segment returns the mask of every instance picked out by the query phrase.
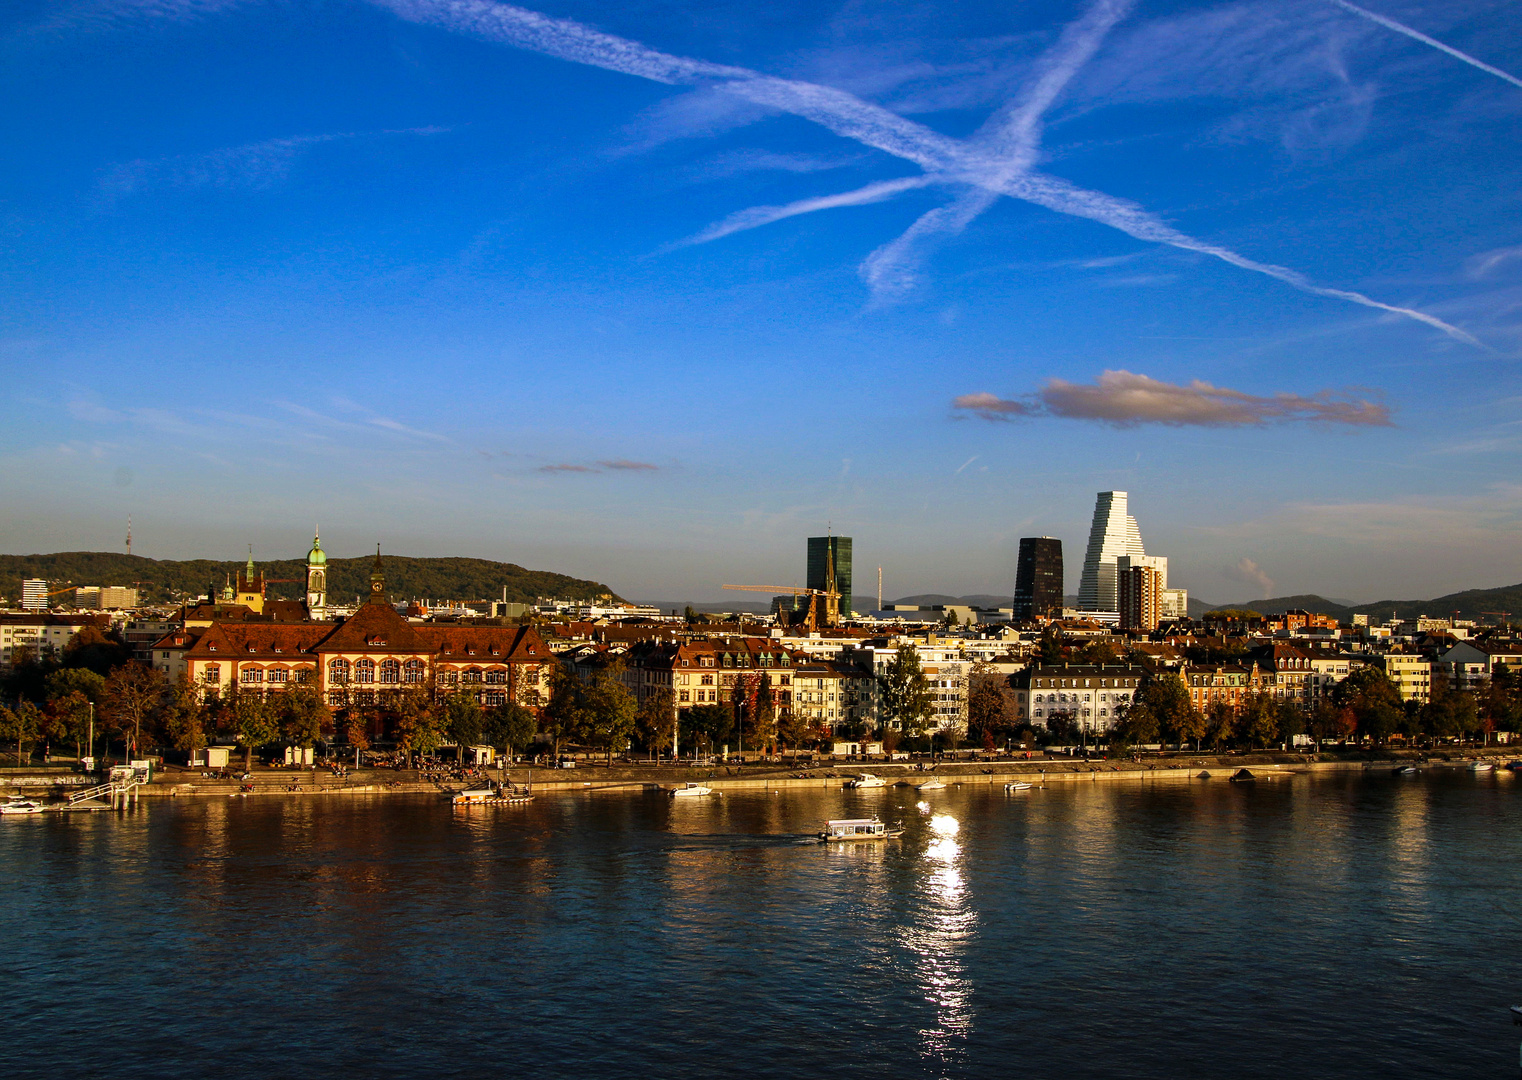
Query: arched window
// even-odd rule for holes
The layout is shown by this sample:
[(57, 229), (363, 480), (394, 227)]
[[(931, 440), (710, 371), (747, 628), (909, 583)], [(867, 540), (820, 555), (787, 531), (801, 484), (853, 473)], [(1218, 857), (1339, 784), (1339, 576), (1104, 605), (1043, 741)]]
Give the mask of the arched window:
[(505, 684), (507, 680), (507, 673), (505, 668), (495, 668), (485, 672), (485, 683), (497, 685)]
[(463, 674), (463, 682), (467, 684), (479, 684), (482, 680), (482, 672), (480, 668), (469, 668)]
[(373, 683), (375, 679), (375, 664), (366, 657), (355, 662), (354, 667), (354, 678), (357, 683)]
[(289, 669), (281, 667), (278, 667), (268, 670), (268, 682), (272, 684), (284, 684), (288, 682), (290, 674)]
[(329, 662), (329, 683), (335, 685), (346, 685), (350, 680), (351, 665), (346, 659), (338, 658)]
[(383, 684), (396, 684), (400, 682), (401, 667), (400, 662), (394, 659), (385, 659), (380, 666), (380, 677), (379, 681)]
[(246, 684), (263, 682), (264, 677), (264, 673), (262, 669), (250, 666), (243, 668), (240, 674), (241, 681)]
[(406, 683), (414, 684), (423, 682), (425, 669), (422, 661), (414, 658), (407, 661), (403, 664), (404, 679)]
[(300, 684), (310, 684), (314, 673), (314, 669), (310, 667), (300, 667), (293, 670), (294, 681)]

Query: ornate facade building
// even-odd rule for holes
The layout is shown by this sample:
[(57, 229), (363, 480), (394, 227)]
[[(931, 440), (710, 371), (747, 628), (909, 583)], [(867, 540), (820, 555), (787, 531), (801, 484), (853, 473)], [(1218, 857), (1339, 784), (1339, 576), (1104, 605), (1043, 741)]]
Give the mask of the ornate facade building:
[[(412, 689), (438, 693), (471, 692), (485, 707), (516, 702), (537, 711), (547, 700), (550, 673), (557, 660), (533, 627), (409, 624), (386, 598), (382, 558), (377, 551), (367, 602), (352, 616), (340, 622), (213, 621), (184, 655), (189, 676), (205, 697), (219, 697), (235, 688), (239, 692), (278, 693), (293, 685), (315, 685), (325, 703), (334, 709), (386, 704), (387, 698)], [(314, 612), (325, 605), (325, 556), (316, 540), (308, 559), (307, 605)]]

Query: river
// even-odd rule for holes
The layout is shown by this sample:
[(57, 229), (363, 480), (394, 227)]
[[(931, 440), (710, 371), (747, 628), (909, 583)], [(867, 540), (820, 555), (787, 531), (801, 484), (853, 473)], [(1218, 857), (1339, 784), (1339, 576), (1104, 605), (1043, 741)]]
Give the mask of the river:
[[(660, 1076), (1409, 1077), (1515, 1076), (1520, 1030), (1508, 1025), (1507, 1006), (1522, 1001), (1522, 777), (1429, 772), (1416, 776), (1302, 776), (1266, 782), (1076, 783), (1008, 795), (988, 785), (944, 790), (746, 792), (697, 801), (634, 793), (544, 794), (527, 806), (452, 808), (439, 797), (402, 795), (145, 800), (129, 812), (0, 818), (0, 1061), (4, 1074), (136, 1077), (533, 1075)], [(807, 842), (825, 818), (875, 814), (906, 827), (902, 840), (851, 846)]]

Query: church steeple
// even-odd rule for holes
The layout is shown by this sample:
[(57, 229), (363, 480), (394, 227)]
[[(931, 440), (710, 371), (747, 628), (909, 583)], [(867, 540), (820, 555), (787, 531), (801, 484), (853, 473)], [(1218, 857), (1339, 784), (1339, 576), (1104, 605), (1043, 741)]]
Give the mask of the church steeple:
[(384, 573), (379, 544), (377, 544), (377, 550), (371, 574), (369, 603), (386, 603)]
[(319, 620), (325, 618), (326, 598), (326, 567), (327, 557), (320, 544), (320, 535), (314, 526), (314, 543), (308, 555), (306, 588), (308, 615), (310, 619)]

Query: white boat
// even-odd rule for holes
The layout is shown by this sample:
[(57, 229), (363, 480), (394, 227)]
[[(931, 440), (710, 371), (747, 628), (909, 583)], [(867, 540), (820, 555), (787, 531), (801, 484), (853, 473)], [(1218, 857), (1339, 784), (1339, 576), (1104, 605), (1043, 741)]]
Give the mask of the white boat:
[(827, 821), (824, 829), (819, 835), (820, 840), (826, 842), (843, 842), (893, 839), (902, 835), (903, 829), (891, 829), (876, 817), (869, 819), (834, 819)]
[(703, 797), (713, 794), (713, 788), (701, 784), (693, 783), (686, 783), (669, 791), (672, 798), (697, 797)]
[(947, 785), (938, 777), (931, 777), (916, 786), (916, 790), (923, 791), (944, 789)]
[(1034, 786), (1031, 783), (1023, 781), (1015, 781), (1004, 784), (1004, 790), (1007, 792), (1029, 790)]
[(1493, 771), (1495, 768), (1494, 762), (1484, 761), (1476, 761), (1470, 767), (1472, 771), (1477, 773)]
[(43, 808), (42, 804), (32, 799), (14, 797), (0, 805), (0, 814), (33, 814), (42, 812)]
[(463, 790), (453, 795), (451, 801), (453, 805), (493, 805), (526, 803), (532, 801), (533, 797), (531, 793), (508, 786), (499, 790), (491, 787)]
[(882, 778), (869, 773), (862, 773), (846, 783), (844, 787), (855, 789), (886, 788), (886, 781)]

